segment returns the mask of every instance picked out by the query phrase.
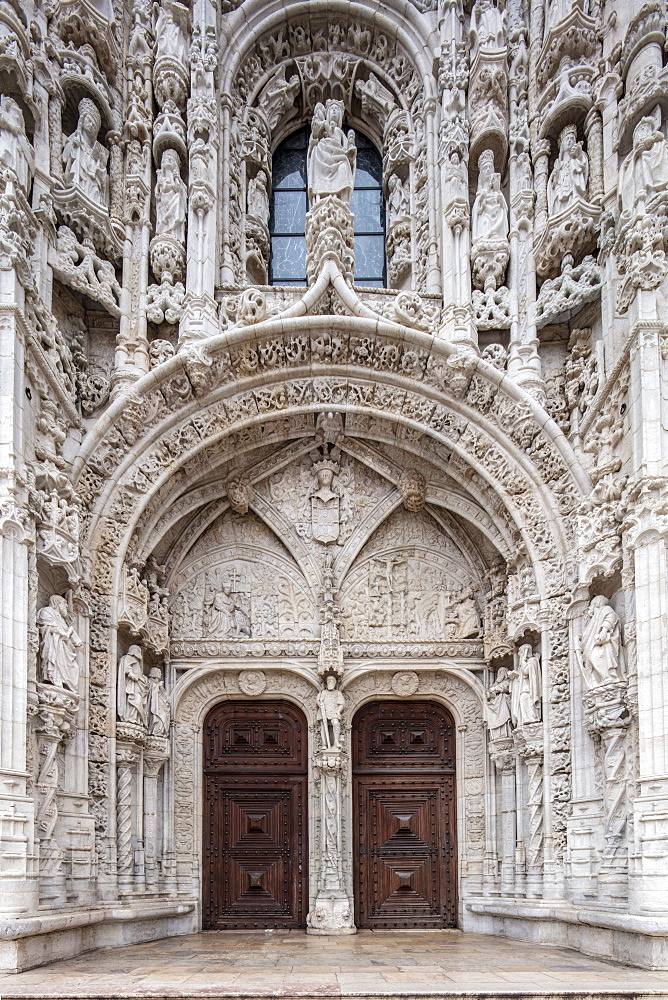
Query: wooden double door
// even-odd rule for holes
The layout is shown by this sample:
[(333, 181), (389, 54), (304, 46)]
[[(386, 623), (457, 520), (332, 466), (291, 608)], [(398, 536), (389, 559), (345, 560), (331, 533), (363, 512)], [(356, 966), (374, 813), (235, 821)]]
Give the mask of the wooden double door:
[[(204, 729), (203, 925), (205, 929), (304, 927), (308, 905), (307, 860), (307, 724), (301, 711), (290, 702), (257, 701), (220, 703), (208, 714)], [(367, 704), (354, 716), (352, 736), (355, 890), (356, 924), (363, 927), (447, 927), (456, 925), (455, 764), (454, 722), (445, 708), (431, 702), (391, 701)]]
[(291, 703), (280, 701), (226, 702), (214, 707), (207, 717), (204, 730), (203, 927), (207, 929), (289, 927), (304, 927), (308, 902), (307, 881), (307, 726), (302, 712)]
[(352, 726), (356, 926), (396, 928), (456, 927), (455, 727), (451, 716), (444, 707), (432, 702), (391, 701), (366, 704), (356, 715)]

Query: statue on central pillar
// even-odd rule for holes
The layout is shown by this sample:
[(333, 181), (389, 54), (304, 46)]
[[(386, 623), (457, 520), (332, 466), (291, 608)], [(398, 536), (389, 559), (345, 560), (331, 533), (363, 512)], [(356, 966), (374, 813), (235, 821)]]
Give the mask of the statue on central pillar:
[(319, 103), (315, 106), (308, 152), (307, 164), (309, 201), (312, 207), (319, 199), (334, 195), (348, 205), (351, 199), (354, 186), (356, 159), (356, 149), (353, 129), (346, 135), (343, 130), (344, 105), (342, 101), (330, 99), (325, 104)]
[(317, 697), (318, 714), (320, 721), (322, 743), (323, 749), (336, 749), (340, 748), (341, 730), (341, 723), (345, 701), (344, 693), (336, 688), (336, 678), (331, 674), (327, 677), (326, 685), (319, 693)]

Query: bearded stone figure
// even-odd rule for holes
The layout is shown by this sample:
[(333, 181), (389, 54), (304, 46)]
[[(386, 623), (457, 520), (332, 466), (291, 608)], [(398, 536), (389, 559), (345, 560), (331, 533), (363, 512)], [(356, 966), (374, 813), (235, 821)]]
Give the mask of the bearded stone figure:
[(185, 243), (185, 232), (187, 197), (187, 187), (181, 177), (180, 168), (181, 167), (179, 154), (173, 149), (167, 149), (162, 153), (161, 167), (157, 172), (155, 193), (156, 203), (156, 234), (163, 236), (169, 236), (181, 243)]
[(318, 103), (315, 107), (311, 130), (307, 161), (308, 187), (308, 195), (312, 207), (319, 199), (334, 195), (346, 204), (350, 203), (354, 186), (356, 159), (356, 149), (353, 130), (345, 134), (342, 127), (344, 112), (343, 102), (331, 99), (324, 104)]
[(587, 617), (587, 623), (578, 647), (580, 666), (586, 683), (589, 688), (595, 687), (608, 683), (619, 683), (625, 680), (619, 617), (603, 595), (598, 595), (591, 600)]
[(517, 668), (509, 673), (511, 681), (511, 715), (514, 726), (520, 726), (540, 722), (541, 716), (541, 669), (539, 659), (534, 653), (530, 644), (524, 644), (519, 648)]
[(269, 221), (269, 205), (268, 182), (267, 174), (264, 170), (260, 170), (255, 177), (250, 178), (248, 182), (247, 197), (247, 213), (260, 221), (266, 226)]
[(64, 170), (64, 182), (67, 187), (74, 187), (96, 204), (103, 208), (107, 207), (109, 198), (107, 164), (109, 153), (97, 139), (101, 124), (101, 115), (95, 103), (89, 98), (84, 98), (78, 103), (79, 117), (77, 127), (73, 133), (68, 137), (63, 150)]
[(589, 168), (589, 161), (581, 142), (577, 142), (577, 131), (575, 126), (569, 125), (562, 130), (559, 139), (559, 153), (550, 176), (547, 189), (548, 207), (550, 217), (558, 215), (568, 209), (578, 199), (586, 200), (586, 196)]
[(24, 194), (28, 193), (34, 172), (34, 150), (26, 135), (23, 113), (17, 102), (7, 95), (3, 95), (0, 101), (0, 166), (11, 169), (15, 175), (19, 186)]
[(49, 600), (49, 604), (38, 612), (37, 619), (40, 635), (40, 657), (42, 678), (45, 682), (77, 692), (79, 683), (79, 667), (76, 650), (82, 646), (82, 640), (69, 622), (68, 606), (65, 598), (54, 594)]
[(641, 119), (633, 132), (633, 148), (624, 161), (620, 169), (619, 188), (619, 198), (621, 211), (626, 217), (635, 211), (639, 203), (643, 203), (668, 187), (668, 143), (659, 128), (657, 118), (650, 115)]
[(497, 673), (496, 681), (490, 686), (486, 694), (485, 719), (492, 739), (496, 739), (509, 736), (511, 725), (511, 698), (510, 694), (511, 682), (508, 671), (506, 667), (500, 667)]
[(507, 240), (509, 227), (507, 203), (500, 189), (500, 174), (494, 171), (494, 153), (490, 150), (485, 150), (479, 157), (479, 175), (477, 192), (472, 211), (472, 237), (474, 241), (484, 239)]
[(148, 685), (148, 708), (149, 734), (153, 736), (164, 737), (168, 736), (171, 717), (170, 702), (165, 687), (160, 667), (152, 667), (149, 672)]
[(141, 648), (137, 644), (129, 647), (128, 653), (120, 658), (118, 668), (117, 707), (118, 717), (120, 721), (140, 726), (146, 728), (148, 721), (148, 700), (149, 686), (148, 681), (143, 671), (143, 656)]

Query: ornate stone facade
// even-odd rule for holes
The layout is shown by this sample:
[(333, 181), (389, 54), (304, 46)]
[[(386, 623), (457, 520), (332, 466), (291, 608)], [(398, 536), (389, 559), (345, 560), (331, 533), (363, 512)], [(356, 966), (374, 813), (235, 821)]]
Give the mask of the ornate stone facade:
[[(462, 928), (562, 941), (602, 955), (668, 969), (668, 720), (665, 586), (668, 496), (665, 401), (668, 189), (666, 13), (663, 4), (499, 0), (331, 5), (313, 2), (306, 22), (298, 4), (60, 0), (49, 4), (0, 0), (0, 391), (3, 409), (0, 475), (1, 678), (0, 799), (0, 969), (9, 971), (115, 940), (119, 921), (126, 941), (189, 932), (202, 925), (202, 730), (207, 711), (221, 700), (287, 699), (308, 719), (309, 932), (355, 932), (351, 730), (357, 708), (372, 700), (435, 700), (456, 720), (457, 921)], [(281, 231), (274, 152), (305, 126), (303, 283), (268, 284)], [(354, 283), (365, 254), (363, 204), (382, 198), (385, 287)], [(373, 146), (382, 176), (366, 184)]]

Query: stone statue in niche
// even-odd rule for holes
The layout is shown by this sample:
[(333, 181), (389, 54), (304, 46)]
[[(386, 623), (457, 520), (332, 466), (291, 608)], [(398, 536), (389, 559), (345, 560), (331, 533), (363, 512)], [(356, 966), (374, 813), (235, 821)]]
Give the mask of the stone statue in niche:
[(668, 144), (659, 127), (660, 121), (660, 109), (658, 115), (645, 117), (636, 125), (633, 135), (633, 148), (622, 164), (620, 170), (618, 187), (621, 211), (626, 215), (633, 213), (640, 202), (644, 202), (668, 186)]
[(308, 189), (309, 201), (313, 206), (319, 199), (334, 195), (346, 204), (350, 203), (354, 186), (356, 159), (356, 149), (353, 130), (349, 130), (347, 137), (343, 130), (344, 105), (342, 101), (330, 99), (325, 105), (318, 103), (315, 108), (312, 122), (307, 161)]
[(496, 680), (489, 688), (486, 694), (485, 719), (492, 739), (504, 738), (510, 735), (511, 721), (511, 681), (506, 667), (500, 667), (497, 673)]
[(162, 153), (161, 166), (157, 172), (155, 192), (156, 204), (156, 235), (169, 236), (183, 244), (185, 240), (185, 230), (187, 203), (187, 187), (181, 177), (181, 164), (178, 152), (173, 149), (167, 149)]
[(619, 618), (604, 596), (598, 595), (591, 600), (587, 616), (587, 622), (584, 632), (576, 646), (580, 667), (587, 686), (591, 688), (608, 683), (617, 683), (625, 681), (625, 675)]
[(79, 684), (79, 665), (77, 661), (77, 651), (82, 645), (82, 640), (69, 622), (69, 612), (66, 598), (54, 594), (49, 600), (49, 604), (38, 612), (37, 620), (40, 636), (40, 660), (42, 680), (45, 682), (77, 693)]
[(391, 228), (398, 220), (408, 217), (409, 213), (409, 195), (407, 183), (404, 183), (398, 175), (394, 173), (390, 175), (388, 182), (388, 193), (386, 205), (388, 220), (388, 228)]
[(327, 677), (325, 686), (319, 693), (316, 699), (321, 732), (322, 746), (329, 749), (339, 748), (341, 741), (341, 722), (346, 699), (343, 694), (336, 686), (336, 678), (331, 674)]
[(471, 62), (473, 62), (479, 50), (498, 51), (503, 49), (506, 44), (506, 14), (497, 8), (491, 0), (476, 0), (471, 13), (470, 30), (471, 52)]
[(282, 66), (278, 72), (268, 81), (259, 98), (258, 103), (266, 117), (270, 131), (274, 129), (283, 118), (290, 112), (289, 117), (293, 117), (295, 110), (295, 101), (301, 87), (299, 76), (295, 74), (287, 81), (285, 76), (286, 67)]
[(131, 645), (127, 653), (120, 658), (118, 666), (117, 707), (117, 714), (120, 721), (140, 726), (146, 728), (148, 721), (148, 705), (149, 683), (143, 671), (143, 656), (141, 648), (136, 645)]
[(334, 477), (340, 472), (338, 464), (327, 459), (313, 465), (313, 470), (317, 478), (318, 489), (311, 494), (311, 517), (312, 537), (316, 540), (325, 544), (333, 543), (338, 539), (340, 530), (340, 496), (332, 488)]
[(507, 241), (509, 226), (507, 202), (500, 188), (500, 174), (494, 170), (494, 155), (492, 150), (484, 150), (478, 159), (479, 171), (477, 192), (472, 211), (472, 238), (474, 242), (482, 239)]
[(6, 94), (0, 98), (0, 165), (13, 171), (19, 187), (24, 194), (28, 194), (34, 173), (34, 150), (26, 135), (23, 113), (17, 102)]
[(188, 12), (186, 7), (171, 0), (164, 0), (158, 11), (155, 32), (157, 45), (156, 50), (156, 62), (162, 58), (168, 57), (185, 67), (188, 63), (188, 51), (187, 24)]
[(101, 115), (94, 101), (89, 98), (83, 98), (78, 104), (79, 115), (77, 128), (67, 139), (63, 150), (64, 170), (64, 182), (67, 187), (75, 187), (94, 203), (103, 208), (107, 208), (109, 197), (109, 181), (107, 167), (109, 152), (97, 139), (101, 124)]
[(516, 668), (508, 673), (511, 681), (511, 716), (514, 726), (520, 726), (540, 722), (541, 716), (541, 670), (539, 658), (534, 654), (532, 646), (528, 643), (522, 645), (518, 652), (518, 659)]
[(260, 221), (266, 226), (268, 226), (269, 218), (269, 205), (268, 182), (267, 173), (263, 170), (259, 170), (255, 177), (251, 177), (248, 182), (247, 199), (247, 213)]
[(586, 200), (586, 196), (589, 168), (589, 161), (581, 142), (577, 142), (577, 130), (575, 125), (567, 125), (562, 131), (559, 138), (559, 153), (554, 165), (548, 182), (547, 193), (549, 216), (553, 217), (567, 210), (578, 199)]
[(162, 673), (159, 667), (152, 667), (149, 672), (148, 683), (148, 727), (150, 736), (165, 737), (169, 734), (170, 722), (171, 718), (170, 703), (162, 677)]

